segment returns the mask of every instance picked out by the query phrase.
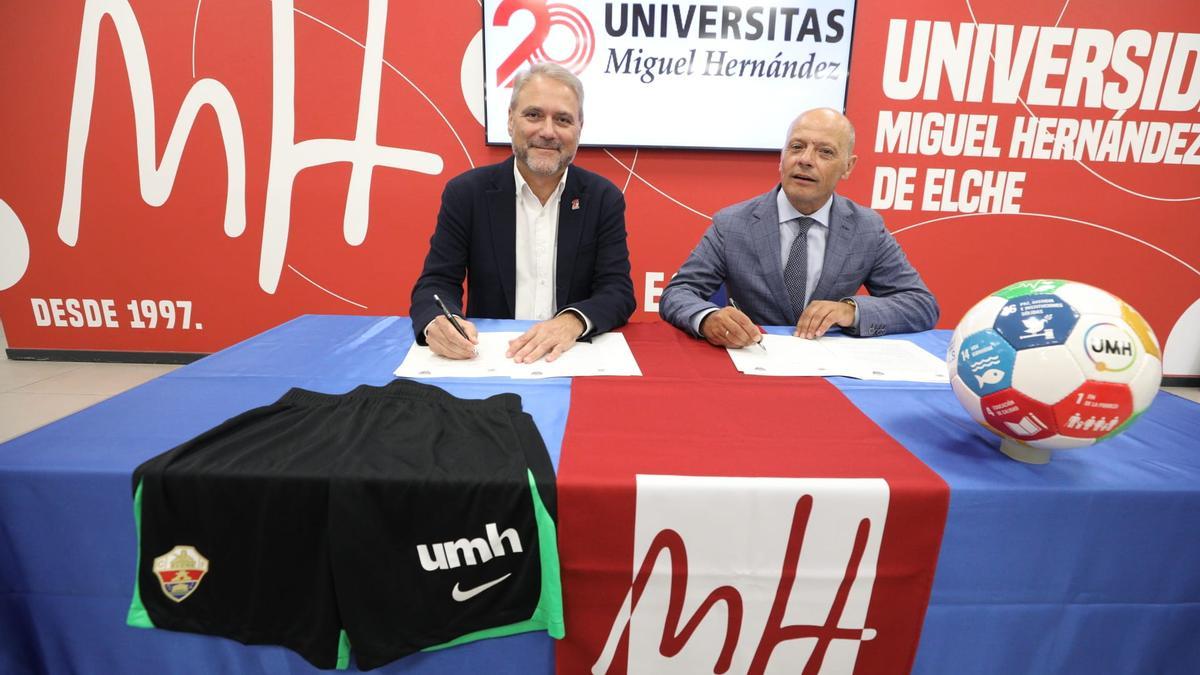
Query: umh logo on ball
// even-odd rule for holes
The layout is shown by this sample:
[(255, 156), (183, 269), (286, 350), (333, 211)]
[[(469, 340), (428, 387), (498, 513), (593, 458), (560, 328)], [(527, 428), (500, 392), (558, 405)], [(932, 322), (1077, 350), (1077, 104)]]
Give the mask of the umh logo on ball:
[(1135, 348), (1135, 339), (1115, 323), (1109, 322), (1100, 322), (1088, 328), (1083, 339), (1088, 357), (1098, 371), (1118, 372), (1126, 370), (1135, 363), (1139, 354)]
[[(866, 625), (890, 498), (889, 484), (882, 479), (782, 478), (741, 478), (638, 475), (632, 582), (592, 671), (640, 673), (765, 673), (785, 665), (797, 673), (852, 673), (862, 643), (877, 638), (877, 630)], [(615, 656), (627, 652), (626, 664), (613, 663)]]
[[(549, 3), (544, 0), (501, 0), (492, 19), (492, 25), (496, 27), (509, 27), (516, 32), (529, 31), (495, 70), (495, 81), (498, 87), (511, 88), (513, 79), (524, 66), (544, 62), (558, 63), (578, 76), (586, 68), (594, 55), (596, 40), (590, 21), (579, 9), (569, 4)], [(514, 20), (514, 15), (523, 11), (527, 14)], [(532, 28), (527, 28), (529, 16), (533, 19)]]

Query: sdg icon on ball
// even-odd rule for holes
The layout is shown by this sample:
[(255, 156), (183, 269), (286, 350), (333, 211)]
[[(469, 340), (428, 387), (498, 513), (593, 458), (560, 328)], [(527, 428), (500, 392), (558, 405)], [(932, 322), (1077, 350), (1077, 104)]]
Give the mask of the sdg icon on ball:
[(1071, 281), (1043, 279), (1022, 281), (992, 293), (968, 311), (955, 329), (946, 358), (953, 391), (972, 418), (1001, 437), (1001, 451), (1016, 460), (1032, 463), (1048, 463), (1051, 451), (1088, 446), (1124, 431), (1151, 403), (1161, 383), (1161, 353), (1155, 335), (1140, 314), (1117, 297), (1093, 286)]

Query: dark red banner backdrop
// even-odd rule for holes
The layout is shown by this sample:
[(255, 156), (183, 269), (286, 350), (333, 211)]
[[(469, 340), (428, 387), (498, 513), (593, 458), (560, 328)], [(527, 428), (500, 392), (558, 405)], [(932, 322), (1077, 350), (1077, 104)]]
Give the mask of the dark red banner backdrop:
[[(0, 5), (0, 126), (5, 138), (0, 174), (0, 314), (11, 348), (209, 352), (302, 313), (404, 314), (434, 222), (441, 187), (453, 174), (506, 157), (506, 149), (485, 146), (482, 119), (481, 7), (475, 0), (417, 4), (376, 2), (93, 1)], [(1035, 277), (1071, 278), (1110, 290), (1140, 310), (1159, 334), (1168, 374), (1200, 374), (1200, 114), (1200, 5), (1170, 1), (1061, 3), (925, 0), (903, 5), (865, 0), (857, 5), (847, 111), (857, 125), (858, 167), (841, 192), (880, 211), (943, 305), (942, 327), (951, 327), (978, 298), (1015, 280)], [(576, 161), (625, 188), (639, 321), (656, 321), (657, 294), (720, 208), (770, 189), (777, 177), (777, 156), (770, 153), (587, 148)], [(626, 110), (632, 119), (675, 113), (640, 108), (634, 99)], [(753, 101), (730, 124), (755, 124)], [(587, 68), (604, 67), (601, 54)]]

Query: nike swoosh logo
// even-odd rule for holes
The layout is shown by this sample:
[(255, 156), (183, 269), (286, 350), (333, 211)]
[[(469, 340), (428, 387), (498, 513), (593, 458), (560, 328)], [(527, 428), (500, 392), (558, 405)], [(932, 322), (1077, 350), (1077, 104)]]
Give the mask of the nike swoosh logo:
[(512, 573), (510, 572), (498, 578), (467, 590), (460, 590), (457, 582), (452, 589), (452, 596), (455, 601), (460, 602), (464, 602), (470, 599), (488, 589), (506, 580)]

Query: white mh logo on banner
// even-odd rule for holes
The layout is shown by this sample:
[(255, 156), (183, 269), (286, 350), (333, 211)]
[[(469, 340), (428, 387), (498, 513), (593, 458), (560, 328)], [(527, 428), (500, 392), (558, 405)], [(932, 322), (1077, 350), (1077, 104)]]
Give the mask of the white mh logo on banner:
[(888, 483), (881, 479), (751, 478), (638, 475), (632, 583), (592, 673), (608, 673), (621, 642), (628, 636), (628, 673), (640, 673), (852, 673), (862, 641), (874, 639), (876, 631), (865, 626), (890, 496)]
[[(348, 161), (352, 167), (343, 218), (343, 239), (353, 247), (362, 244), (367, 234), (372, 174), (376, 166), (436, 175), (444, 169), (441, 156), (432, 153), (378, 144), (377, 137), (383, 56), (389, 6), (387, 0), (369, 0), (356, 130), (354, 139), (316, 138), (296, 141), (296, 68), (295, 12), (293, 0), (277, 0), (271, 4), (272, 30), (272, 91), (270, 160), (266, 188), (259, 272), (260, 289), (274, 295), (284, 263), (290, 231), (293, 188), (297, 175), (305, 169)], [(211, 107), (216, 115), (224, 148), (227, 180), (224, 231), (228, 237), (240, 237), (245, 230), (246, 156), (240, 112), (228, 88), (214, 78), (201, 78), (191, 85), (174, 122), (159, 161), (155, 102), (147, 50), (139, 22), (128, 0), (89, 0), (85, 4), (67, 140), (67, 158), (58, 230), (60, 240), (73, 248), (79, 237), (85, 151), (91, 129), (102, 19), (109, 17), (116, 31), (132, 98), (139, 182), (144, 202), (161, 207), (173, 191), (183, 152), (203, 106)], [(19, 240), (0, 211), (0, 241)], [(0, 258), (0, 282), (13, 265)]]

